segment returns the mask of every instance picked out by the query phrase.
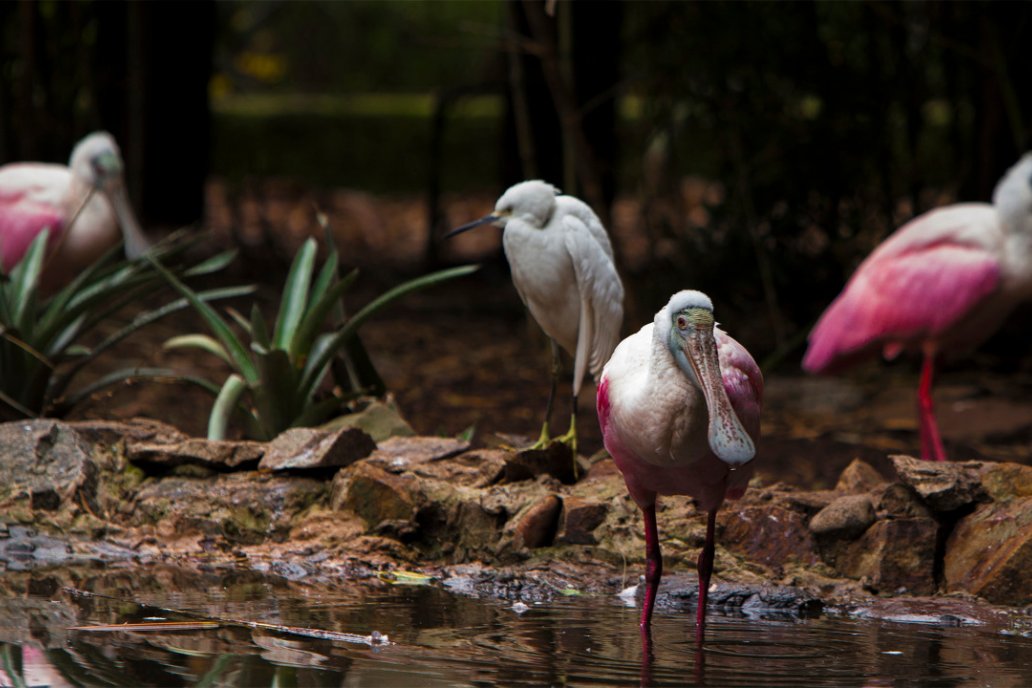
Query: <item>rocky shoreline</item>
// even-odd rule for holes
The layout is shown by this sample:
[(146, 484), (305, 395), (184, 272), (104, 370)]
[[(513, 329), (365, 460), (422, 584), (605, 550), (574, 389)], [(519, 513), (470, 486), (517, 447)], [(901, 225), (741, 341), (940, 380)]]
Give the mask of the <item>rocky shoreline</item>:
[[(87, 571), (146, 570), (168, 566), (201, 573), (244, 571), (277, 576), (299, 585), (340, 585), (351, 580), (388, 585), (393, 575), (416, 571), (457, 593), (528, 602), (571, 594), (635, 594), (644, 552), (640, 516), (610, 458), (579, 459), (582, 477), (575, 481), (568, 453), (471, 447), (462, 439), (415, 436), (378, 405), (357, 427), (291, 430), (270, 443), (197, 440), (157, 421), (24, 421), (0, 425), (0, 514), (0, 563), (9, 581), (40, 571), (84, 567)], [(1026, 576), (1032, 554), (1032, 467), (992, 462), (931, 463), (893, 455), (894, 475), (884, 476), (862, 461), (853, 461), (832, 490), (808, 491), (792, 485), (754, 481), (744, 499), (724, 505), (718, 520), (714, 605), (744, 613), (809, 614), (824, 608), (921, 610), (930, 619), (972, 619), (984, 614), (1017, 613), (1032, 601), (1032, 579)], [(704, 518), (685, 497), (661, 499), (658, 517), (668, 577), (661, 589), (660, 606), (691, 606), (694, 596), (694, 562), (704, 534)]]

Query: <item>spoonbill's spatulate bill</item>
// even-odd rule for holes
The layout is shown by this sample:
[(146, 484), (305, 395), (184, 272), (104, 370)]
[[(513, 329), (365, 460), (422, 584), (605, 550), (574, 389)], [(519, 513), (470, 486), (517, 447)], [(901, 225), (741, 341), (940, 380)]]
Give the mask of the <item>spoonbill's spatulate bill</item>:
[(0, 261), (6, 273), (22, 258), (33, 240), (40, 232), (49, 231), (49, 254), (44, 270), (44, 282), (52, 286), (64, 284), (118, 242), (120, 226), (127, 256), (134, 258), (145, 252), (148, 245), (130, 206), (124, 183), (123, 164), (118, 146), (110, 135), (104, 132), (95, 132), (82, 139), (73, 150), (68, 166), (34, 162), (12, 163), (0, 167)]
[(960, 355), (970, 351), (996, 331), (1009, 312), (1021, 301), (1032, 298), (1032, 154), (1027, 154), (997, 183), (992, 204), (972, 203), (950, 205), (922, 214), (898, 229), (866, 258), (811, 332), (802, 367), (814, 373), (833, 372), (879, 351), (889, 360), (905, 350), (915, 350), (924, 355), (918, 397), (918, 409), (922, 459), (943, 461), (946, 457), (934, 411), (932, 393), (934, 366), (939, 355)]
[(646, 591), (640, 622), (643, 632), (648, 629), (662, 572), (662, 561), (656, 523), (656, 500), (658, 495), (690, 495), (708, 515), (706, 539), (698, 560), (699, 594), (696, 621), (699, 639), (704, 629), (707, 593), (713, 566), (716, 513), (726, 497), (734, 500), (743, 494), (754, 469), (755, 442), (759, 436), (763, 381), (757, 364), (745, 348), (715, 325), (711, 299), (701, 292), (688, 290), (676, 293), (652, 322), (620, 343), (602, 373), (597, 396), (597, 409), (605, 445), (623, 475), (630, 494), (644, 515), (646, 549)]
[(623, 288), (615, 267), (610, 239), (597, 216), (586, 204), (574, 197), (560, 194), (554, 186), (538, 179), (513, 185), (498, 200), (493, 213), (449, 232), (449, 237), (482, 225), (503, 227), (503, 245), (516, 289), (533, 317), (552, 341), (553, 359), (552, 386), (539, 446), (549, 441), (548, 423), (554, 401), (558, 371), (558, 345), (574, 356), (573, 407), (569, 431), (559, 439), (568, 443), (576, 453), (576, 418), (577, 398), (586, 372), (597, 376), (617, 345), (623, 318)]

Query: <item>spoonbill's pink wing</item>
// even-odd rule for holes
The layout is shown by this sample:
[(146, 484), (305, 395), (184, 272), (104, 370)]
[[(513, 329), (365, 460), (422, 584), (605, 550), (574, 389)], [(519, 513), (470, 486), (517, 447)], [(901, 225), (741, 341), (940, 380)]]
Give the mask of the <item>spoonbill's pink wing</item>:
[(41, 231), (48, 230), (53, 234), (61, 230), (64, 221), (63, 214), (56, 208), (50, 205), (31, 201), (19, 195), (5, 194), (0, 193), (0, 259), (4, 271), (9, 272), (23, 257), (31, 243)]
[(965, 316), (997, 288), (1000, 280), (1000, 267), (996, 255), (984, 247), (967, 243), (943, 241), (893, 253), (873, 254), (858, 270), (845, 289), (824, 313), (811, 333), (803, 367), (809, 372), (825, 372), (841, 367), (881, 346), (893, 346), (936, 339), (961, 322)]
[[(763, 390), (764, 383), (761, 371), (748, 350), (728, 334), (716, 328), (714, 332), (716, 340), (723, 384), (731, 404), (743, 427), (756, 444), (759, 438)], [(738, 499), (744, 494), (753, 471), (738, 469), (729, 476), (726, 497), (730, 499)]]

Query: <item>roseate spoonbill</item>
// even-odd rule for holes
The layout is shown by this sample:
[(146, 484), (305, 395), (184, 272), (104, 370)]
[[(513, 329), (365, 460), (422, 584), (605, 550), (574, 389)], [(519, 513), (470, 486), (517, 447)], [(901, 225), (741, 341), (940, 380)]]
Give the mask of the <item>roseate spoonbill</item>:
[(503, 227), (503, 245), (515, 286), (522, 300), (551, 341), (552, 357), (552, 383), (538, 448), (549, 441), (549, 420), (555, 397), (559, 370), (559, 345), (574, 357), (574, 369), (571, 422), (568, 432), (557, 439), (568, 444), (576, 456), (576, 423), (577, 399), (586, 371), (597, 376), (617, 345), (623, 317), (623, 288), (614, 264), (612, 246), (602, 223), (588, 205), (574, 197), (562, 194), (552, 185), (540, 180), (520, 182), (506, 190), (498, 200), (493, 213), (452, 230), (446, 238), (486, 224)]
[(118, 241), (120, 226), (127, 256), (134, 258), (144, 253), (149, 246), (130, 207), (124, 184), (123, 165), (118, 146), (107, 132), (95, 132), (82, 139), (73, 149), (68, 166), (35, 162), (13, 163), (0, 167), (0, 261), (5, 272), (9, 272), (22, 258), (33, 240), (41, 231), (51, 232), (44, 278), (50, 286), (66, 282), (99, 257)]
[(598, 388), (597, 408), (605, 446), (623, 475), (631, 497), (643, 512), (646, 544), (646, 590), (640, 621), (642, 632), (647, 633), (663, 568), (656, 522), (657, 495), (689, 494), (708, 515), (706, 539), (698, 560), (699, 593), (696, 620), (697, 636), (701, 639), (705, 621), (707, 592), (713, 567), (716, 513), (726, 497), (735, 500), (743, 494), (754, 469), (755, 442), (759, 435), (763, 382), (760, 369), (745, 348), (715, 325), (712, 301), (702, 292), (687, 290), (673, 294), (667, 305), (656, 314), (654, 321), (621, 342), (604, 368)]
[(917, 350), (924, 356), (917, 397), (922, 459), (944, 461), (946, 457), (934, 412), (932, 393), (934, 368), (939, 355), (964, 355), (990, 336), (1017, 304), (1032, 297), (1032, 154), (1026, 154), (1008, 171), (994, 189), (993, 204), (969, 203), (950, 205), (924, 213), (901, 227), (872, 252), (855, 272), (844, 289), (823, 314), (810, 335), (802, 368), (814, 373), (833, 372), (881, 350), (885, 358), (891, 360), (905, 350)]

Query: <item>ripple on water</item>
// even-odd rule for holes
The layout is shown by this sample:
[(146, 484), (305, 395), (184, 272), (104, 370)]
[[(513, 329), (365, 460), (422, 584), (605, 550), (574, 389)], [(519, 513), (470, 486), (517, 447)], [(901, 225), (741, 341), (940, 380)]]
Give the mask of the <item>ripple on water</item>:
[[(10, 601), (0, 625), (21, 641), (0, 645), (7, 658), (0, 666), (0, 685), (18, 684), (3, 672), (29, 667), (40, 677), (53, 670), (46, 684), (171, 685), (202, 682), (224, 685), (266, 685), (291, 682), (311, 685), (444, 686), (637, 685), (862, 686), (885, 685), (1023, 685), (1027, 667), (1032, 665), (1032, 642), (1020, 633), (1005, 634), (986, 626), (918, 623), (924, 618), (881, 620), (826, 616), (803, 620), (763, 620), (712, 614), (702, 649), (695, 644), (692, 613), (661, 610), (653, 617), (651, 660), (643, 658), (637, 611), (613, 596), (586, 596), (515, 608), (512, 602), (486, 601), (453, 595), (434, 587), (347, 588), (316, 594), (309, 590), (251, 584), (241, 589), (153, 591), (143, 608), (118, 599), (70, 597), (18, 605)], [(214, 630), (155, 633), (119, 631), (115, 633), (69, 632), (69, 626), (131, 621), (163, 615), (235, 619), (363, 635), (378, 631), (389, 636), (392, 643), (370, 647), (225, 623)], [(32, 629), (28, 635), (14, 635), (15, 629)]]

